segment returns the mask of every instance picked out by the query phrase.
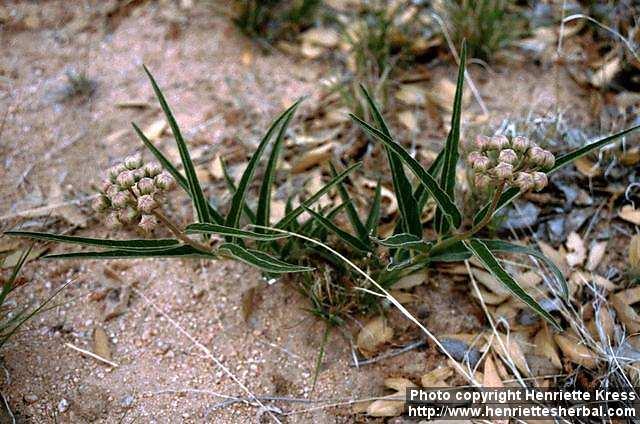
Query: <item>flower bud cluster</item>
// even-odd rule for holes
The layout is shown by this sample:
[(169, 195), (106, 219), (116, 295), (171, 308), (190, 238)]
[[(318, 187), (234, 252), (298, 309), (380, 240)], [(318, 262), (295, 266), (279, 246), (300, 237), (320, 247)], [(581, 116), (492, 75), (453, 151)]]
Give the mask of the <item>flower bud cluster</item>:
[(92, 206), (95, 212), (107, 213), (106, 224), (111, 228), (119, 228), (127, 224), (136, 224), (146, 232), (152, 231), (157, 225), (157, 220), (153, 213), (158, 206), (161, 196), (174, 185), (174, 179), (170, 174), (162, 170), (161, 165), (154, 162), (144, 163), (140, 155), (126, 157), (123, 162), (111, 167), (107, 172), (107, 177), (102, 183), (99, 195), (94, 201)]
[(499, 181), (504, 181), (509, 185), (519, 188), (523, 192), (533, 189), (537, 191), (542, 190), (548, 183), (546, 172), (555, 166), (555, 157), (551, 152), (540, 147), (526, 137), (518, 136), (510, 139), (503, 135), (489, 137), (478, 134), (473, 145), (474, 150), (467, 155), (467, 162), (474, 172), (474, 182), (477, 188), (485, 188)]

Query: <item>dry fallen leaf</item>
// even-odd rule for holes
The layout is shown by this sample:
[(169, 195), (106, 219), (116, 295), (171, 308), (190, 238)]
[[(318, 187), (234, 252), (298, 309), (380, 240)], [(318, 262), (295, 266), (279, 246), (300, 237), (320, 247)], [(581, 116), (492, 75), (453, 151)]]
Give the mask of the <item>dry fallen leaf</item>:
[(422, 376), (421, 380), (421, 384), (423, 388), (446, 387), (450, 386), (444, 381), (453, 375), (453, 369), (449, 367), (439, 367), (428, 372)]
[(630, 271), (635, 275), (640, 274), (640, 235), (634, 235), (631, 239), (628, 250), (628, 259)]
[[(509, 337), (503, 334), (499, 334), (498, 337), (494, 337), (492, 346), (495, 351), (499, 353), (500, 358), (507, 366), (511, 360), (519, 371), (528, 376), (530, 375), (530, 371), (526, 359), (518, 342), (513, 335), (509, 335)], [(503, 345), (506, 349), (506, 353), (503, 347)], [(500, 340), (497, 340), (499, 336)]]
[(574, 161), (576, 168), (580, 173), (589, 178), (593, 178), (601, 174), (601, 169), (598, 164), (593, 162), (586, 157), (580, 157)]
[(222, 165), (221, 158), (219, 154), (216, 154), (214, 158), (211, 161), (209, 168), (209, 172), (213, 179), (215, 180), (219, 180), (223, 178), (224, 178), (224, 173)]
[(485, 271), (476, 268), (472, 268), (472, 272), (474, 277), (483, 285), (490, 290), (495, 294), (501, 296), (510, 294), (509, 290), (494, 277), (489, 273)]
[(393, 286), (394, 289), (408, 289), (422, 284), (426, 281), (427, 277), (426, 271), (421, 271), (406, 276), (399, 279)]
[(608, 86), (613, 79), (616, 74), (620, 71), (621, 65), (621, 61), (619, 57), (616, 57), (606, 63), (599, 69), (589, 78), (589, 82), (595, 87), (601, 88)]
[(366, 356), (372, 356), (381, 346), (390, 341), (393, 336), (393, 329), (388, 324), (386, 318), (382, 316), (378, 316), (369, 321), (360, 331), (357, 338), (357, 346), (361, 353)]
[[(454, 98), (456, 90), (456, 84), (446, 77), (445, 78), (441, 78), (435, 82), (433, 88), (429, 92), (429, 97), (432, 102), (439, 107), (448, 112), (451, 112), (453, 108)], [(470, 92), (466, 89), (463, 93), (462, 100), (463, 105), (467, 104), (470, 98)]]
[(534, 343), (535, 343), (537, 353), (548, 358), (554, 366), (560, 369), (562, 368), (562, 364), (556, 348), (556, 344), (552, 337), (551, 333), (547, 325), (543, 325), (540, 331), (536, 334)]
[(310, 45), (319, 46), (327, 48), (335, 47), (340, 41), (340, 36), (337, 31), (330, 28), (324, 28), (316, 27), (308, 30), (301, 34), (300, 37), (303, 41), (310, 44)]
[(640, 332), (640, 317), (631, 305), (634, 303), (638, 302), (640, 295), (640, 287), (636, 287), (630, 289), (624, 290), (614, 294), (609, 297), (610, 302), (617, 314), (618, 319), (625, 325), (627, 332), (632, 333), (636, 333)]
[(414, 112), (408, 110), (404, 110), (406, 111), (399, 112), (397, 116), (400, 123), (404, 125), (408, 130), (414, 133), (419, 132), (419, 127), (417, 118)]
[(538, 241), (538, 244), (543, 254), (548, 258), (561, 270), (562, 274), (566, 277), (569, 275), (570, 269), (566, 259), (566, 254), (560, 251), (555, 249), (548, 244), (542, 241)]
[(577, 364), (585, 367), (591, 369), (596, 366), (596, 356), (589, 348), (582, 344), (579, 344), (578, 341), (557, 333), (554, 337), (554, 341), (556, 342), (564, 356), (571, 361)]
[(402, 102), (408, 105), (413, 106), (421, 106), (425, 104), (427, 97), (427, 93), (425, 89), (421, 86), (417, 84), (403, 84), (400, 88), (395, 94), (395, 97)]
[(569, 252), (566, 256), (567, 263), (571, 268), (581, 265), (585, 261), (586, 257), (586, 248), (584, 242), (580, 236), (575, 231), (568, 234), (566, 245)]
[(93, 333), (93, 352), (104, 359), (111, 360), (111, 350), (109, 338), (106, 333), (104, 329), (100, 326), (95, 326)]
[(496, 367), (492, 359), (491, 355), (488, 355), (485, 360), (483, 375), (483, 387), (490, 388), (500, 388), (504, 386), (500, 377), (498, 374)]
[(147, 138), (151, 141), (156, 141), (161, 137), (167, 126), (167, 123), (165, 119), (161, 119), (154, 122), (145, 128), (143, 132)]
[(624, 205), (620, 210), (618, 214), (623, 220), (630, 222), (635, 225), (640, 225), (640, 210), (636, 209), (631, 205)]
[(335, 143), (330, 142), (301, 154), (300, 158), (293, 163), (291, 171), (294, 174), (301, 173), (309, 168), (319, 164), (331, 158)]
[(603, 240), (602, 242), (598, 242), (593, 245), (590, 250), (587, 260), (586, 269), (590, 271), (594, 271), (598, 267), (604, 256), (606, 252), (607, 242)]
[[(386, 399), (380, 399), (373, 402), (367, 409), (367, 413), (369, 416), (380, 417), (389, 417), (401, 415), (404, 410), (405, 403), (404, 399), (406, 395), (406, 389), (416, 387), (414, 383), (407, 379), (403, 378), (388, 378), (384, 382), (385, 386), (396, 391), (396, 393), (385, 397)], [(388, 399), (397, 399), (399, 400), (386, 400)]]

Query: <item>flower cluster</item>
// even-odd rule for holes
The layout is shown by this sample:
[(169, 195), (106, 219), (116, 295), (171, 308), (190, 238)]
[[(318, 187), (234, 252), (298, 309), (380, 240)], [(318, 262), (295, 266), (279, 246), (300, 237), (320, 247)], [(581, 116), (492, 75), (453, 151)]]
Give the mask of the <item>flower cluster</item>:
[(111, 228), (118, 228), (126, 224), (136, 224), (146, 232), (152, 231), (157, 226), (157, 220), (153, 213), (158, 206), (160, 198), (164, 192), (172, 188), (175, 182), (171, 175), (163, 171), (161, 165), (154, 162), (144, 163), (140, 155), (128, 157), (121, 163), (110, 168), (107, 173), (107, 178), (103, 181), (99, 195), (94, 201), (92, 207), (97, 212), (107, 213), (106, 224)]
[(480, 188), (485, 188), (500, 181), (504, 181), (509, 185), (517, 187), (523, 192), (533, 189), (539, 191), (549, 183), (545, 172), (553, 167), (555, 163), (555, 157), (551, 152), (540, 147), (525, 137), (520, 136), (514, 137), (510, 140), (504, 135), (489, 137), (480, 134), (475, 138), (474, 150), (468, 154), (467, 161), (475, 173), (474, 184)]

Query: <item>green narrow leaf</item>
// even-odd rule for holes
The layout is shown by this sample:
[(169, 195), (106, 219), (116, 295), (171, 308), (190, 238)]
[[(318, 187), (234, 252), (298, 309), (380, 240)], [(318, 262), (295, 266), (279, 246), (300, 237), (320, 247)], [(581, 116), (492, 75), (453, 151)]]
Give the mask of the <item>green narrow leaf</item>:
[[(136, 133), (145, 145), (152, 153), (163, 167), (165, 169), (170, 173), (183, 190), (191, 197), (192, 197), (189, 187), (188, 181), (186, 179), (159, 149), (156, 148), (153, 144), (144, 134), (136, 124), (132, 122), (132, 125)], [(210, 215), (214, 222), (220, 224), (224, 222), (224, 219), (212, 205), (208, 204)]]
[(165, 250), (141, 251), (133, 251), (120, 249), (97, 252), (76, 252), (60, 254), (52, 254), (43, 256), (43, 259), (123, 259), (146, 258), (188, 258), (192, 257), (205, 258), (215, 258), (214, 254), (201, 251), (187, 245), (182, 245), (178, 247), (168, 248)]
[(180, 246), (180, 241), (173, 239), (162, 239), (152, 240), (142, 239), (116, 240), (89, 238), (46, 233), (25, 231), (8, 231), (3, 234), (10, 236), (23, 237), (36, 240), (49, 241), (79, 245), (97, 246), (101, 247), (135, 251), (163, 250), (169, 248)]
[[(270, 226), (270, 216), (271, 196), (276, 170), (278, 160), (281, 152), (284, 139), (288, 126), (295, 112), (295, 108), (287, 115), (285, 120), (281, 126), (277, 136), (272, 147), (261, 186), (260, 191), (256, 214), (256, 224), (260, 226)], [(263, 228), (257, 228), (257, 232), (263, 232)], [(297, 107), (297, 103), (293, 107)]]
[[(451, 128), (446, 141), (444, 149), (443, 167), (440, 181), (440, 185), (450, 198), (455, 202), (455, 193), (456, 169), (459, 158), (459, 149), (460, 129), (462, 102), (462, 96), (463, 92), (466, 55), (466, 41), (463, 41), (460, 57), (460, 63), (458, 71), (457, 81), (451, 121)], [(437, 209), (435, 219), (435, 226), (436, 230), (440, 235), (449, 232), (449, 225), (442, 215), (441, 211)]]
[(343, 230), (320, 214), (306, 207), (305, 210), (316, 218), (320, 224), (328, 230), (334, 233), (342, 240), (347, 244), (357, 250), (364, 251), (368, 251), (370, 250), (369, 246), (356, 237), (350, 234)]
[(548, 258), (540, 251), (536, 249), (500, 240), (481, 240), (487, 247), (492, 252), (511, 253), (529, 255), (533, 256), (543, 261), (555, 276), (561, 289), (563, 297), (567, 299), (569, 295), (567, 283), (560, 269), (555, 264), (555, 263)]
[[(237, 189), (232, 177), (229, 172), (228, 167), (224, 159), (221, 157), (219, 158), (224, 178), (227, 186), (232, 195), (236, 193)], [(256, 216), (251, 209), (245, 200), (243, 203), (243, 211), (251, 224), (256, 223)]]
[(442, 189), (431, 175), (423, 168), (421, 164), (417, 161), (401, 146), (391, 139), (356, 116), (351, 114), (350, 116), (366, 131), (388, 146), (412, 171), (433, 197), (438, 205), (451, 220), (455, 228), (459, 227), (462, 221), (462, 217), (458, 209), (451, 199)]
[(376, 236), (379, 221), (381, 206), (381, 181), (379, 178), (375, 190), (374, 196), (368, 216), (365, 225), (367, 235)]
[(360, 161), (350, 166), (338, 175), (332, 178), (328, 183), (307, 199), (302, 204), (285, 215), (275, 226), (275, 228), (282, 229), (293, 222), (298, 216), (314, 203), (322, 196), (356, 169), (361, 166)]
[(289, 235), (280, 233), (271, 234), (259, 233), (221, 225), (197, 223), (188, 225), (185, 229), (185, 234), (218, 234), (226, 236), (251, 239), (263, 241), (271, 241), (289, 237), (287, 236)]
[[(385, 149), (391, 170), (394, 190), (398, 203), (403, 225), (406, 231), (420, 237), (422, 234), (422, 226), (420, 220), (420, 215), (416, 200), (413, 196), (411, 185), (405, 173), (402, 164), (402, 160), (385, 144)], [(365, 97), (375, 119), (382, 132), (388, 139), (392, 139), (391, 134), (381, 113), (374, 100), (364, 86), (360, 85), (361, 90)]]
[(232, 203), (224, 225), (237, 228), (239, 224), (241, 209), (244, 202), (246, 194), (250, 181), (254, 174), (261, 157), (266, 147), (278, 125), (282, 122), (288, 123), (291, 117), (301, 100), (299, 100), (285, 111), (274, 121), (261, 141), (257, 149), (253, 154), (242, 176), (232, 200)]
[(391, 236), (387, 238), (383, 239), (372, 238), (375, 242), (381, 245), (392, 248), (401, 248), (421, 250), (426, 250), (429, 246), (424, 240), (412, 234), (406, 233), (400, 233)]
[(143, 67), (150, 80), (156, 96), (164, 112), (175, 139), (181, 158), (182, 163), (186, 176), (190, 193), (197, 213), (199, 222), (204, 222), (206, 223), (213, 222), (209, 212), (210, 206), (206, 200), (196, 174), (192, 160), (187, 146), (183, 138), (177, 123), (168, 105), (164, 96), (150, 72), (143, 64)]
[(228, 253), (231, 257), (270, 273), (286, 273), (312, 271), (314, 268), (289, 264), (269, 255), (259, 251), (248, 249), (233, 243), (224, 243), (219, 246), (219, 251)]
[[(577, 159), (587, 154), (612, 142), (621, 137), (639, 129), (640, 129), (640, 125), (638, 125), (608, 136), (587, 145), (573, 152), (561, 156), (556, 159), (554, 167), (547, 173), (552, 173), (565, 166), (571, 163)], [(519, 196), (519, 189), (512, 187), (505, 191), (501, 196), (499, 200), (498, 205), (494, 214)], [(474, 217), (474, 224), (480, 222), (488, 212), (489, 204), (486, 204)]]
[(489, 249), (481, 240), (474, 239), (463, 242), (468, 249), (476, 256), (488, 271), (497, 279), (510, 291), (517, 297), (550, 323), (557, 329), (561, 331), (563, 330), (551, 314), (543, 308), (527, 293), (522, 288), (504, 269), (493, 255)]
[[(351, 225), (361, 241), (368, 243), (368, 233), (358, 214), (358, 213), (342, 181), (336, 185), (343, 203), (346, 203), (346, 211)], [(333, 178), (338, 174), (334, 165), (331, 161), (330, 166)]]

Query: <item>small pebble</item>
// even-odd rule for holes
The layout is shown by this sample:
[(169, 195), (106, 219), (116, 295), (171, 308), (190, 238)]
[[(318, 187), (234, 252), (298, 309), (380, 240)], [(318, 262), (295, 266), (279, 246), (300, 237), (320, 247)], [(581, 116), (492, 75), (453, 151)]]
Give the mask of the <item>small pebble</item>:
[(121, 407), (126, 408), (130, 408), (133, 404), (135, 399), (134, 398), (132, 395), (125, 395), (120, 401), (120, 403)]
[(59, 412), (62, 413), (66, 412), (69, 407), (69, 402), (68, 400), (63, 398), (63, 399), (60, 400), (57, 407)]

